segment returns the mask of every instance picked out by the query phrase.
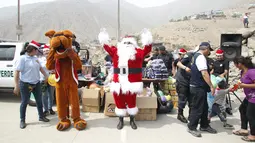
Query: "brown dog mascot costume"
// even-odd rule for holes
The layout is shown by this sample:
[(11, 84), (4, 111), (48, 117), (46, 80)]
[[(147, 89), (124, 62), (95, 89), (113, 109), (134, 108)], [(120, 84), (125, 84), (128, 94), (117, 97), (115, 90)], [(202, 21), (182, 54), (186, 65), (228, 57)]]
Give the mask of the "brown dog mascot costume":
[(81, 130), (85, 129), (87, 124), (85, 120), (81, 119), (80, 114), (79, 102), (78, 95), (78, 81), (77, 70), (80, 70), (82, 65), (80, 60), (77, 54), (73, 51), (72, 46), (72, 39), (71, 39), (73, 35), (71, 31), (66, 30), (59, 32), (55, 32), (54, 30), (50, 30), (44, 35), (50, 38), (50, 52), (47, 61), (46, 66), (48, 70), (55, 70), (56, 80), (56, 96), (58, 116), (60, 121), (57, 126), (57, 130), (62, 131), (67, 129), (70, 127), (71, 123), (69, 119), (69, 105), (71, 105), (71, 116), (74, 122), (74, 126), (77, 130)]

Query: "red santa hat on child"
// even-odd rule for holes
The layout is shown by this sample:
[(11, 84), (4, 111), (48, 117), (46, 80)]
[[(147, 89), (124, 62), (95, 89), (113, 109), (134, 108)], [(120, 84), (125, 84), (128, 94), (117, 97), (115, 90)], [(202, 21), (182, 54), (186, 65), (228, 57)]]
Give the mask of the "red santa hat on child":
[(41, 47), (43, 47), (43, 51), (49, 51), (50, 49), (49, 45), (46, 44)]
[(33, 40), (28, 44), (32, 46), (33, 46), (39, 50), (39, 49), (41, 45), (37, 42)]
[(224, 53), (224, 51), (220, 49), (219, 48), (216, 52), (216, 55), (223, 55)]
[(184, 48), (180, 48), (182, 49), (179, 49), (179, 54), (186, 54), (187, 52)]

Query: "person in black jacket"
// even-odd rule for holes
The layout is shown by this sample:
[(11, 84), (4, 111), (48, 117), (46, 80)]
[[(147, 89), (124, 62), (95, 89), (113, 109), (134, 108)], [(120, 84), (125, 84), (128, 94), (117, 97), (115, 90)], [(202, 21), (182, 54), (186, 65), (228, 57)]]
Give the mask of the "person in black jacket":
[(73, 48), (77, 54), (80, 52), (80, 44), (76, 41), (76, 37), (73, 33), (72, 44)]
[[(188, 123), (187, 119), (184, 117), (183, 112), (187, 102), (188, 102), (189, 110), (190, 108), (191, 110), (191, 106), (192, 98), (190, 94), (189, 88), (190, 76), (191, 60), (194, 54), (192, 53), (187, 53), (177, 64), (178, 69), (176, 75), (176, 88), (178, 95), (178, 114), (177, 119), (184, 123)], [(190, 113), (190, 109), (189, 111), (189, 113)]]
[(170, 53), (167, 51), (166, 50), (165, 46), (161, 45), (158, 49), (159, 49), (159, 56), (158, 54), (157, 59), (161, 59), (165, 62), (164, 63), (168, 70), (169, 76), (172, 76), (173, 75), (172, 71), (172, 67), (174, 60), (172, 53)]

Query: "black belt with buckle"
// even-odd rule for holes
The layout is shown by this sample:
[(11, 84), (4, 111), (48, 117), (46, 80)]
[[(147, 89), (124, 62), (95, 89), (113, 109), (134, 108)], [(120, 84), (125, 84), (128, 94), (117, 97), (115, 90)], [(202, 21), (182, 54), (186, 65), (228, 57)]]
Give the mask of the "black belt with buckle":
[(126, 72), (127, 68), (114, 68), (114, 74), (127, 74), (127, 73), (131, 74), (135, 74), (142, 73), (142, 68), (128, 68), (128, 73), (127, 70)]

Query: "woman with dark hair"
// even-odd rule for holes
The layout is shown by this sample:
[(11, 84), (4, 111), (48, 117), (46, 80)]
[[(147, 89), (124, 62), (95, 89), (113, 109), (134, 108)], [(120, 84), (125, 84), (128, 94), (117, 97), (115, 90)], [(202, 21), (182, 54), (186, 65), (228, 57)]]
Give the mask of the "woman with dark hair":
[[(234, 58), (234, 63), (237, 68), (241, 70), (241, 81), (239, 84), (239, 88), (243, 88), (246, 97), (242, 103), (239, 108), (239, 110), (241, 117), (241, 129), (237, 131), (234, 131), (233, 134), (241, 136), (245, 136), (241, 139), (248, 142), (255, 142), (255, 70), (254, 65), (249, 57), (244, 57), (242, 56), (235, 59)], [(248, 124), (249, 122), (250, 132), (250, 136), (249, 133), (248, 128)]]
[[(15, 83), (14, 94), (18, 95), (20, 94), (21, 95), (20, 116), (20, 128), (23, 129), (27, 126), (26, 125), (25, 121), (27, 104), (28, 104), (31, 92), (34, 94), (36, 102), (38, 112), (39, 116), (39, 121), (48, 122), (49, 122), (49, 119), (45, 118), (43, 112), (42, 99), (42, 95), (40, 83), (40, 72), (46, 77), (48, 76), (47, 75), (43, 69), (36, 56), (40, 47), (40, 44), (32, 40), (24, 50), (25, 54), (21, 55), (19, 59), (15, 64), (15, 77), (14, 75)], [(45, 81), (46, 83), (47, 81), (47, 77)]]

